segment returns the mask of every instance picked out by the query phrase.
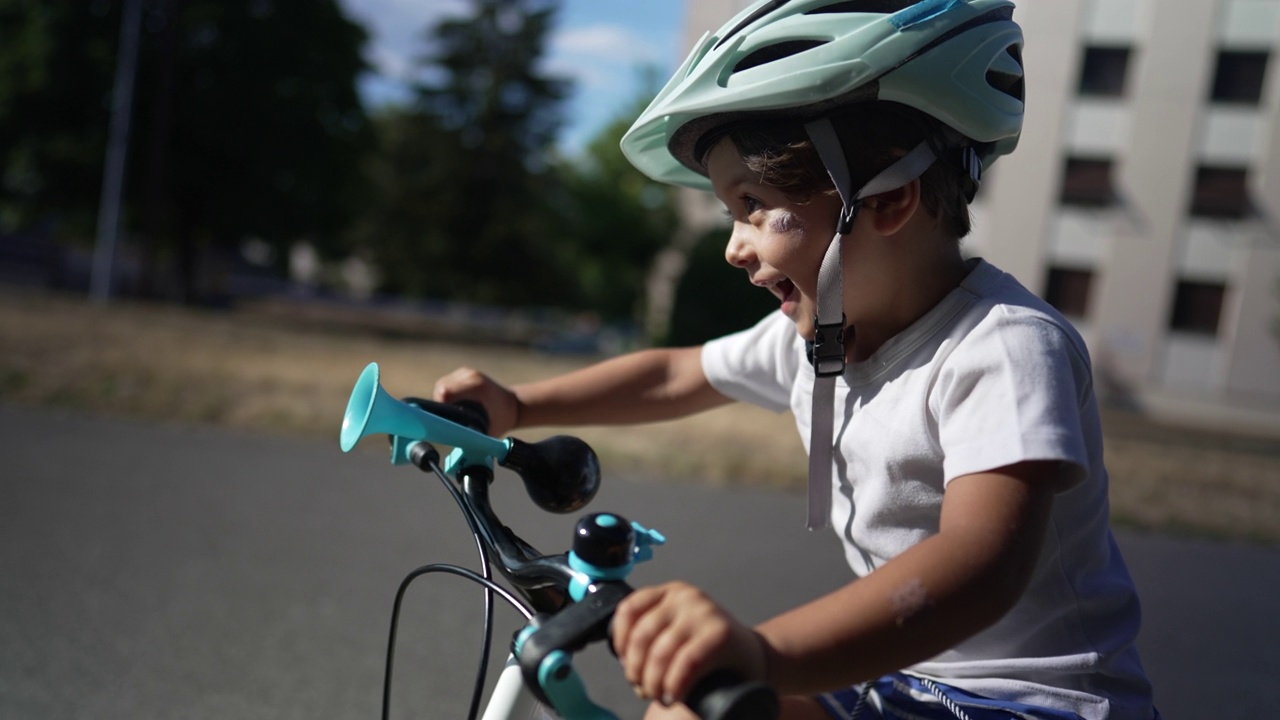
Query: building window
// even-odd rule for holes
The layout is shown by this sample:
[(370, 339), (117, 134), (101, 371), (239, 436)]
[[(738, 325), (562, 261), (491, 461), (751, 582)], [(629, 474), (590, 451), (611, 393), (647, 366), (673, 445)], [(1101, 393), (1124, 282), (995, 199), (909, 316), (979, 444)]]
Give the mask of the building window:
[(1044, 299), (1064, 315), (1081, 318), (1086, 317), (1093, 277), (1093, 272), (1086, 270), (1053, 267), (1049, 268)]
[(1079, 92), (1081, 96), (1121, 97), (1124, 93), (1126, 76), (1131, 52), (1128, 47), (1086, 47), (1084, 53), (1079, 84)]
[(1177, 283), (1170, 326), (1173, 330), (1212, 336), (1217, 334), (1226, 289), (1224, 284), (1189, 281), (1184, 280)]
[(1238, 219), (1249, 215), (1251, 206), (1247, 184), (1247, 171), (1241, 168), (1202, 166), (1197, 169), (1191, 205), (1191, 214), (1196, 216), (1227, 219)]
[(1113, 203), (1116, 196), (1112, 180), (1112, 161), (1108, 159), (1096, 159), (1068, 158), (1065, 165), (1060, 201), (1065, 205), (1095, 207), (1105, 206)]
[(1258, 104), (1262, 95), (1268, 59), (1267, 52), (1221, 51), (1218, 56), (1213, 85), (1211, 99), (1216, 102)]

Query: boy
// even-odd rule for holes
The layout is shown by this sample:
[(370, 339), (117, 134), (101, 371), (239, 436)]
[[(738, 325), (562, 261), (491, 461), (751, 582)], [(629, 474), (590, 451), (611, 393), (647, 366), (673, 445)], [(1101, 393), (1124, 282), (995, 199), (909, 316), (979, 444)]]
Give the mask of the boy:
[(1022, 118), (1021, 38), (1008, 0), (770, 0), (751, 7), (703, 41), (622, 141), (630, 160), (653, 178), (713, 190), (734, 222), (725, 257), (780, 300), (780, 310), (750, 329), (694, 348), (649, 350), (613, 359), (562, 377), (508, 389), (472, 369), (459, 370), (436, 383), (436, 400), (476, 399), (487, 405), (496, 435), (518, 426), (643, 422), (677, 417), (738, 399), (793, 412), (810, 451), (810, 526), (834, 525), (855, 578), (847, 586), (749, 629), (700, 591), (684, 582), (639, 589), (618, 608), (613, 643), (637, 692), (655, 700), (650, 717), (689, 717), (678, 701), (704, 672), (726, 666), (771, 684), (784, 695), (783, 717), (1158, 718), (1134, 644), (1139, 621), (1136, 593), (1108, 529), (1107, 481), (1088, 356), (1080, 336), (1051, 308), (987, 262), (963, 258), (959, 246), (982, 167), (1015, 146)]

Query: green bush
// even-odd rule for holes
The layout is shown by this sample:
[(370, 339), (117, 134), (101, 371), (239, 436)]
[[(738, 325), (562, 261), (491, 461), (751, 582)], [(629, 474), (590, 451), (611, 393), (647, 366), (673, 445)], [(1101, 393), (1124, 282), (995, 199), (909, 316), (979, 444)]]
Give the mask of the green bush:
[(719, 336), (749, 327), (770, 312), (778, 310), (778, 301), (766, 290), (751, 285), (744, 271), (728, 264), (723, 256), (729, 228), (718, 228), (709, 232), (698, 242), (689, 258), (689, 266), (678, 287), (674, 315), (667, 344), (673, 346), (698, 344)]

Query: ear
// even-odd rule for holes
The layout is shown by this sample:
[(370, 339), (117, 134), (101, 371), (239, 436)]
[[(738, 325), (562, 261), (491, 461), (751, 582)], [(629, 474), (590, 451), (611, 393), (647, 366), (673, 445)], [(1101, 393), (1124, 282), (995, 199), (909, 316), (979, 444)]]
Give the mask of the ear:
[(902, 230), (921, 205), (921, 184), (918, 178), (899, 188), (869, 197), (864, 202), (863, 211), (868, 212), (869, 218), (875, 231), (882, 236), (891, 236)]

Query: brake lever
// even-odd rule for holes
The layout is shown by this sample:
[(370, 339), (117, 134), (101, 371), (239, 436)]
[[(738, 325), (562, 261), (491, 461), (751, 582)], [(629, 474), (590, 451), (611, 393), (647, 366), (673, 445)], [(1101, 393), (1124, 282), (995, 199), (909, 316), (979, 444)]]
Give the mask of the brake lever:
[(540, 615), (519, 631), (513, 640), (512, 651), (519, 663), (527, 686), (540, 701), (553, 707), (566, 718), (609, 716), (608, 712), (590, 700), (584, 686), (572, 665), (571, 655), (590, 643), (607, 639), (611, 620), (619, 602), (632, 592), (632, 588), (622, 581), (612, 581), (599, 584), (582, 600), (569, 605), (554, 615)]

